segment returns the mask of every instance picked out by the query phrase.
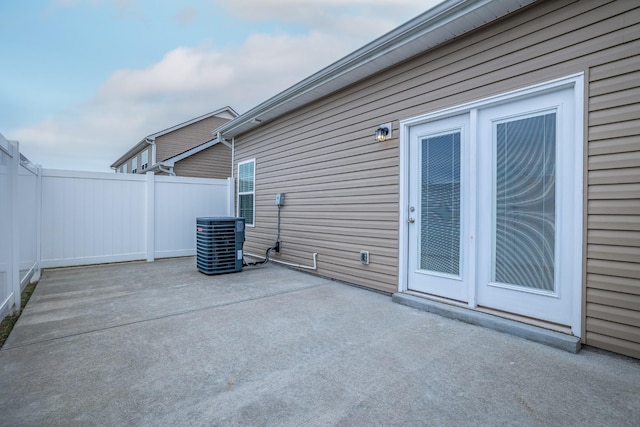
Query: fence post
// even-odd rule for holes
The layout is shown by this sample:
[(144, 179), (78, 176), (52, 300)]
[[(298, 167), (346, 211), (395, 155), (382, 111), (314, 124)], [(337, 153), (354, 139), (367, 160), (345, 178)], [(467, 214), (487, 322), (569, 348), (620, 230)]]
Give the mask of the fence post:
[(37, 173), (36, 178), (36, 222), (37, 220), (36, 229), (36, 269), (32, 281), (35, 282), (39, 281), (41, 274), (41, 245), (42, 221), (42, 165), (36, 165), (36, 169)]
[(21, 224), (19, 220), (20, 215), (19, 210), (19, 172), (20, 162), (19, 143), (16, 141), (9, 141), (9, 147), (12, 151), (11, 155), (9, 171), (10, 181), (10, 207), (11, 214), (10, 222), (9, 239), (11, 246), (10, 276), (9, 279), (13, 295), (14, 310), (18, 312), (21, 308), (21, 291), (19, 266), (20, 252), (18, 231)]
[(148, 171), (146, 174), (146, 262), (152, 262), (155, 260), (155, 175), (153, 171)]
[(234, 214), (235, 196), (234, 181), (233, 177), (228, 177), (227, 179), (228, 191), (228, 197), (227, 201), (228, 205), (228, 209), (227, 209), (229, 217), (233, 217), (236, 215)]

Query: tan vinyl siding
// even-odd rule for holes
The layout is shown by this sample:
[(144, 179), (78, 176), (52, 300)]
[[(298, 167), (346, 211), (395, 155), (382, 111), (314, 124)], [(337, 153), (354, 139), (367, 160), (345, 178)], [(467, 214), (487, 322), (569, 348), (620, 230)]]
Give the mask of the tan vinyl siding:
[[(398, 223), (399, 159), (398, 121), (583, 71), (589, 78), (585, 106), (587, 153), (587, 234), (587, 300), (593, 296), (594, 283), (611, 283), (603, 291), (638, 294), (638, 248), (632, 244), (640, 228), (640, 209), (638, 171), (640, 167), (639, 71), (640, 59), (640, 5), (634, 1), (542, 1), (526, 9), (358, 83), (236, 137), (236, 162), (256, 158), (256, 227), (247, 230), (247, 251), (261, 253), (274, 242), (277, 213), (274, 201), (275, 192), (286, 192), (286, 204), (282, 210), (282, 260), (309, 264), (312, 252), (318, 252), (318, 274), (390, 292), (397, 290), (398, 268)], [(640, 357), (636, 326), (623, 319), (640, 315), (640, 309), (616, 307), (614, 297), (587, 301), (586, 343)], [(393, 122), (393, 139), (383, 143), (374, 142), (373, 134), (378, 124)], [(607, 301), (609, 310), (627, 310), (629, 315), (610, 318), (601, 314), (594, 324), (593, 308)], [(358, 251), (371, 250), (371, 265), (359, 264)], [(607, 336), (605, 331), (618, 326), (622, 332)]]
[(157, 162), (161, 162), (197, 146), (213, 139), (212, 131), (229, 120), (214, 116), (197, 122), (160, 136), (156, 138), (156, 150)]
[[(243, 159), (256, 158), (256, 228), (248, 228), (247, 252), (260, 254), (274, 242), (277, 219), (277, 209), (274, 204), (275, 193), (286, 192), (285, 204), (281, 212), (281, 224), (282, 258), (310, 265), (313, 251), (319, 253), (319, 274), (391, 292), (393, 288), (388, 284), (397, 282), (397, 223), (398, 183), (397, 150), (391, 150), (388, 145), (365, 147), (358, 141), (340, 141), (345, 151), (337, 150), (333, 147), (323, 148), (324, 141), (303, 145), (304, 150), (286, 149), (265, 152), (267, 145), (257, 144), (254, 150), (243, 152)], [(370, 250), (372, 264), (363, 268), (359, 260), (359, 250)], [(374, 151), (393, 154), (381, 158)], [(371, 211), (372, 204), (377, 207)]]
[(176, 163), (174, 167), (174, 173), (178, 176), (185, 176), (207, 178), (214, 178), (225, 179), (231, 176), (231, 149), (223, 144), (219, 143), (184, 159)]
[(589, 157), (588, 166), (588, 200), (586, 311), (586, 343), (640, 358), (640, 57), (636, 55), (593, 67), (590, 71), (588, 124)]

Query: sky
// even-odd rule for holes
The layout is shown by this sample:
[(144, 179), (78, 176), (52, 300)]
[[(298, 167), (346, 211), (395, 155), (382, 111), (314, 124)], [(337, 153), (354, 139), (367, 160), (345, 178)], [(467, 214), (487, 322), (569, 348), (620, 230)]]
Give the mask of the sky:
[(0, 132), (6, 139), (19, 141), (21, 152), (32, 162), (45, 168), (108, 172), (112, 163), (145, 136), (229, 105), (241, 114), (432, 7), (441, 0), (12, 0), (1, 0), (0, 5)]

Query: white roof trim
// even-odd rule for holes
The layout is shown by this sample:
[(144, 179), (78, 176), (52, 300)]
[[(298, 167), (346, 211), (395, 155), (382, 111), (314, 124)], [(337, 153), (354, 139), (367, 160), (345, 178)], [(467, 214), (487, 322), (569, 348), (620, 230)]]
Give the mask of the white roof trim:
[(154, 164), (149, 167), (143, 171), (139, 171), (136, 173), (142, 174), (163, 167), (173, 168), (177, 162), (189, 157), (200, 152), (217, 144), (220, 142), (217, 138), (209, 141), (177, 155), (160, 162)]
[(224, 137), (233, 137), (265, 123), (277, 117), (343, 88), (383, 70), (462, 35), (530, 4), (538, 0), (447, 0), (386, 34), (257, 106), (233, 120), (222, 125), (217, 131)]
[(215, 116), (222, 116), (224, 112), (229, 112), (223, 118), (233, 118), (238, 117), (238, 113), (233, 110), (232, 108), (227, 106), (218, 110), (203, 115), (171, 127), (158, 132), (147, 136), (146, 138), (152, 140), (158, 137), (174, 131), (205, 119)]
[(174, 167), (175, 163), (200, 152), (217, 144), (220, 142), (217, 138), (209, 141), (177, 155), (160, 162), (164, 166), (170, 167)]

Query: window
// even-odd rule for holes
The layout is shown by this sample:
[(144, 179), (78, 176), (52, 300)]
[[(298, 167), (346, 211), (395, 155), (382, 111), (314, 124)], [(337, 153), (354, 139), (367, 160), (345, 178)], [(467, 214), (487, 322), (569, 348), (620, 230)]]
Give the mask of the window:
[(141, 153), (141, 169), (143, 170), (147, 169), (148, 165), (148, 151), (146, 150)]
[(522, 118), (518, 117), (499, 122), (495, 125), (496, 165), (494, 212), (495, 240), (493, 258), (493, 281), (547, 291), (554, 291), (555, 227), (555, 203), (556, 191), (555, 187), (556, 157), (556, 112), (551, 112)]
[(461, 130), (452, 131), (427, 136), (421, 139), (422, 149), (422, 181), (421, 222), (423, 226), (421, 230), (421, 256), (420, 269), (460, 276), (460, 192)]
[(122, 173), (127, 173), (127, 165), (126, 163), (122, 165), (121, 170)]
[(137, 157), (134, 157), (131, 161), (131, 173), (137, 173)]
[(245, 224), (248, 226), (255, 226), (255, 160), (249, 160), (251, 161), (240, 162), (238, 165), (238, 216), (245, 218)]

